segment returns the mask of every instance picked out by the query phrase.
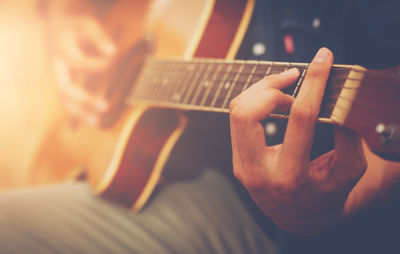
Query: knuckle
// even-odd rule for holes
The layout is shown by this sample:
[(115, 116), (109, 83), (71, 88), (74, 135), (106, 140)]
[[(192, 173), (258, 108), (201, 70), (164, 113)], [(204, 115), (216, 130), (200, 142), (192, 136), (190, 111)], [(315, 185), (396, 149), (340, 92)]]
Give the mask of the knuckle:
[(229, 106), (230, 112), (230, 117), (233, 122), (242, 122), (246, 120), (248, 116), (246, 115), (248, 115), (246, 111), (242, 105), (241, 104), (238, 98), (236, 98), (231, 101)]
[(293, 120), (303, 122), (315, 121), (316, 117), (317, 119), (318, 112), (314, 112), (316, 111), (309, 105), (305, 103), (301, 103), (297, 102), (299, 103), (295, 103), (291, 109), (290, 116)]
[(265, 91), (267, 94), (273, 98), (275, 98), (281, 95), (283, 93), (280, 90), (271, 88), (267, 88)]
[(329, 66), (325, 64), (321, 63), (313, 63), (308, 70), (306, 74), (306, 78), (317, 79), (323, 79), (327, 77), (329, 70)]
[(281, 75), (279, 74), (270, 74), (272, 75), (267, 75), (269, 76), (265, 77), (265, 81), (268, 83), (272, 83), (276, 82), (281, 79)]
[(289, 203), (292, 201), (298, 189), (298, 184), (296, 180), (292, 177), (285, 176), (281, 176), (275, 178), (272, 184), (273, 187), (277, 196), (281, 199), (282, 202)]

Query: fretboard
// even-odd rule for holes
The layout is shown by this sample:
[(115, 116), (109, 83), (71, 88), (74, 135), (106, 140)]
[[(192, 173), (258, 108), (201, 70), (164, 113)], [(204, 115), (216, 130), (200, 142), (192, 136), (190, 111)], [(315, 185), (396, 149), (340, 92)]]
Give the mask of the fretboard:
[[(168, 107), (223, 112), (229, 112), (229, 102), (242, 92), (261, 79), (269, 75), (281, 72), (294, 67), (299, 69), (301, 74), (295, 83), (282, 92), (296, 97), (304, 79), (309, 64), (259, 61), (248, 61), (236, 60), (232, 61), (213, 59), (198, 59), (188, 60), (148, 58), (131, 94), (128, 98), (128, 102), (139, 102)], [(333, 65), (321, 109), (320, 118), (330, 119), (333, 113), (338, 114), (346, 114), (346, 109), (335, 108), (345, 89), (350, 90), (350, 98), (352, 88), (345, 88), (346, 81), (350, 80), (353, 72), (363, 72), (350, 65)]]

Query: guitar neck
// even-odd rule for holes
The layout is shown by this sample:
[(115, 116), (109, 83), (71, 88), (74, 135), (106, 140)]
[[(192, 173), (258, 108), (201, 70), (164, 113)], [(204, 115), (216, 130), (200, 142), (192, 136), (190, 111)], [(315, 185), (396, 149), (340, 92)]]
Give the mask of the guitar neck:
[[(308, 68), (308, 64), (298, 63), (235, 60), (231, 61), (215, 59), (204, 59), (200, 58), (191, 60), (169, 59), (148, 58), (145, 63), (141, 74), (128, 101), (130, 103), (143, 103), (153, 106), (169, 107), (181, 109), (220, 112), (228, 113), (230, 101), (243, 91), (266, 76), (284, 71), (290, 68), (298, 68), (301, 73), (297, 81), (283, 92), (292, 96), (296, 97), (301, 86)], [(360, 84), (365, 72), (362, 67), (349, 65), (334, 65), (328, 82), (319, 117), (319, 121), (339, 124), (343, 124), (350, 108), (349, 102), (354, 98), (356, 91)], [(285, 118), (288, 114), (273, 113), (271, 117)]]

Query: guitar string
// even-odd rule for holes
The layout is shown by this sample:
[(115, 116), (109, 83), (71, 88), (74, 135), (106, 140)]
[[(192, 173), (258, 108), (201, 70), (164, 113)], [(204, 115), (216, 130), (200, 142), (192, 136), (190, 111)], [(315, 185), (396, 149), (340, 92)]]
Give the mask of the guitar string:
[[(384, 85), (398, 85), (397, 80), (400, 80), (400, 77), (397, 76), (393, 74), (382, 73), (378, 72), (366, 72), (363, 70), (359, 70), (351, 68), (351, 66), (347, 67), (337, 66), (333, 66), (333, 70), (355, 71), (356, 72), (363, 72), (367, 75), (361, 80), (367, 81), (374, 80), (376, 80), (377, 75), (378, 76), (382, 76), (386, 78), (391, 78), (390, 80), (386, 80), (383, 82), (381, 82), (379, 89)], [(263, 61), (253, 63), (249, 63), (245, 61), (237, 61), (227, 62), (223, 60), (210, 60), (214, 62), (219, 62), (225, 64), (233, 63), (234, 64), (244, 64), (242, 65), (251, 64), (257, 66), (261, 66), (263, 67), (271, 65), (274, 67), (284, 68), (285, 67), (291, 67), (304, 68), (306, 64), (296, 63), (288, 63), (266, 62), (261, 62)], [(187, 61), (184, 62), (202, 62), (209, 61), (209, 59), (198, 59), (194, 61), (187, 60)], [(351, 79), (354, 80), (360, 80), (362, 79)], [(162, 60), (155, 60), (158, 61), (162, 62)], [(174, 60), (177, 61), (179, 60)]]
[[(353, 88), (349, 88), (342, 85), (337, 86), (337, 85), (333, 86), (329, 86), (330, 88), (334, 87), (343, 89), (343, 88), (348, 89), (355, 89)], [(375, 87), (370, 87), (370, 89), (374, 90)], [(334, 99), (338, 100), (337, 99), (337, 96), (336, 95)], [(339, 80), (339, 78), (335, 78), (335, 80)], [(330, 99), (334, 98), (332, 96), (331, 95)], [(342, 78), (343, 80), (346, 78)], [(280, 67), (282, 67), (281, 65)]]
[[(352, 80), (357, 81), (361, 80), (366, 81), (375, 80), (374, 77), (370, 77), (368, 76), (361, 79), (350, 78), (344, 77), (340, 77), (342, 78), (335, 77), (335, 81), (337, 81), (341, 79), (346, 80)], [(398, 84), (394, 82), (396, 81), (391, 80), (387, 80), (383, 85), (381, 83), (378, 88), (379, 89), (383, 87), (381, 86), (386, 85), (396, 85)], [(245, 72), (241, 73), (247, 75), (245, 74), (251, 75), (251, 73)], [(254, 76), (256, 77), (260, 75), (256, 74)], [(285, 66), (278, 66), (282, 68)], [(269, 75), (264, 75), (264, 77), (268, 76)], [(372, 86), (374, 86), (373, 83)], [(305, 70), (300, 70), (303, 71)], [(349, 70), (344, 70), (347, 71)], [(370, 85), (371, 87), (371, 84)]]
[[(345, 85), (347, 84), (342, 84), (338, 85), (334, 84), (328, 84), (327, 89), (331, 89), (332, 90), (336, 88), (341, 89), (347, 89), (351, 90), (351, 89), (360, 91), (357, 91), (362, 93), (367, 90), (373, 91), (382, 90), (381, 87), (367, 86), (353, 87), (349, 87)], [(342, 78), (337, 78), (333, 77), (335, 78), (331, 78), (331, 82), (336, 81), (342, 80)], [(262, 79), (261, 77), (253, 76), (254, 79)], [(357, 80), (355, 79), (354, 79), (352, 80)], [(184, 76), (183, 79), (185, 78)], [(343, 80), (345, 80), (344, 78)], [(229, 81), (228, 79), (227, 81)]]
[[(272, 65), (278, 67), (285, 67), (304, 68), (307, 63), (294, 63), (286, 62), (256, 61), (238, 60), (228, 61), (224, 59), (197, 58), (191, 60), (173, 59), (158, 59), (150, 56), (151, 61), (163, 62), (172, 61), (176, 61), (174, 62), (180, 61), (185, 63), (192, 62), (196, 63), (210, 61), (223, 63), (230, 64), (253, 64), (261, 66), (266, 65)], [(375, 70), (368, 70), (367, 74), (378, 76), (388, 77), (392, 79), (400, 80), (400, 76), (396, 75), (396, 74), (380, 72)], [(341, 70), (351, 70), (357, 72), (362, 72), (366, 73), (366, 71), (365, 70), (353, 69), (351, 65), (347, 66), (343, 66), (333, 65), (332, 69)]]

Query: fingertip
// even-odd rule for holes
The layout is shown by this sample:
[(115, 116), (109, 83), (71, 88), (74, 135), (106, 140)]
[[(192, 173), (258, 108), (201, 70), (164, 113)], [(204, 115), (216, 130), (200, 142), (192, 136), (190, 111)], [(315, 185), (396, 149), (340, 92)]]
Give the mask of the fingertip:
[(333, 54), (328, 48), (324, 47), (323, 47), (319, 49), (313, 60), (314, 61), (318, 63), (329, 63), (333, 62)]
[(286, 70), (282, 72), (281, 71), (281, 75), (284, 75), (290, 77), (295, 77), (295, 76), (297, 77), (300, 73), (299, 69), (297, 68), (292, 68), (287, 70)]

